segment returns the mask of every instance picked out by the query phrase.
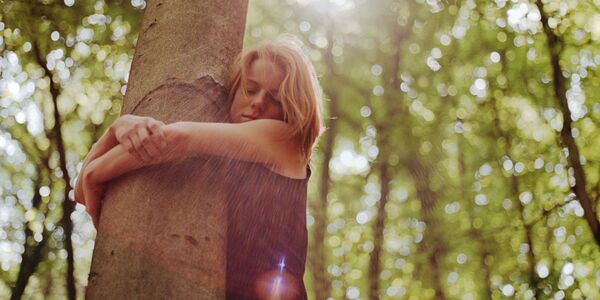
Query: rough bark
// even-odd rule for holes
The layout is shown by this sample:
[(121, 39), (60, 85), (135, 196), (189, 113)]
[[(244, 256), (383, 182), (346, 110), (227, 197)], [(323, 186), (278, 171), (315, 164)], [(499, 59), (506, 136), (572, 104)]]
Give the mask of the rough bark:
[(559, 63), (562, 44), (558, 37), (548, 25), (548, 17), (544, 10), (544, 6), (541, 0), (536, 0), (536, 4), (540, 12), (541, 20), (546, 37), (553, 77), (552, 85), (555, 98), (559, 106), (563, 119), (563, 124), (560, 135), (562, 141), (568, 149), (568, 160), (570, 167), (574, 170), (575, 184), (571, 188), (584, 210), (584, 217), (591, 230), (597, 244), (600, 246), (600, 222), (592, 199), (586, 188), (586, 175), (580, 161), (579, 149), (572, 134), (572, 122), (571, 115), (566, 94), (566, 84), (565, 79), (562, 74), (562, 70)]
[[(86, 296), (90, 299), (134, 298), (201, 299), (222, 299), (225, 295), (225, 266), (226, 228), (224, 176), (216, 158), (196, 157), (141, 169), (123, 176), (111, 182), (105, 195)], [(227, 112), (226, 91), (225, 86), (231, 63), (241, 49), (247, 8), (247, 0), (227, 1), (194, 1), (173, 0), (169, 1), (148, 1), (142, 22), (122, 112), (150, 116), (168, 123), (179, 121), (225, 121)]]

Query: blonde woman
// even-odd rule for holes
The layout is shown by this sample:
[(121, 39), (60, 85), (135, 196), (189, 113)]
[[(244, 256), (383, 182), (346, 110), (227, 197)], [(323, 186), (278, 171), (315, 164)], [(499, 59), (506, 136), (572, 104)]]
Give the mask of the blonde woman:
[[(227, 299), (264, 299), (274, 297), (284, 299), (307, 299), (303, 280), (307, 243), (306, 216), (306, 197), (307, 183), (311, 173), (309, 164), (313, 148), (322, 130), (321, 103), (321, 90), (313, 67), (296, 40), (287, 37), (273, 41), (264, 41), (243, 51), (233, 66), (229, 87), (229, 123), (178, 122), (167, 125), (151, 118), (126, 115), (119, 118), (92, 148), (85, 161), (75, 192), (76, 201), (85, 205), (96, 227), (99, 221), (102, 193), (106, 182), (120, 175), (145, 166), (196, 155), (216, 155), (227, 156), (239, 161), (240, 169), (231, 180), (228, 198)], [(245, 178), (247, 173), (260, 178)]]

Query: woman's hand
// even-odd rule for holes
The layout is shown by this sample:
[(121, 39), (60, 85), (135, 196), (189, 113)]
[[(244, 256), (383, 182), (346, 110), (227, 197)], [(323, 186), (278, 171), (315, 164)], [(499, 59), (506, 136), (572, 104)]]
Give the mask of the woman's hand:
[(140, 161), (149, 162), (156, 160), (167, 145), (166, 139), (163, 128), (166, 124), (153, 118), (127, 114), (118, 118), (109, 130), (113, 130), (116, 138), (120, 144), (124, 146), (128, 152), (137, 157)]
[(78, 176), (75, 188), (74, 195), (74, 200), (78, 203), (85, 205), (85, 203), (83, 191), (83, 172), (86, 168), (82, 167), (82, 170), (79, 176)]
[(95, 180), (93, 172), (97, 166), (95, 165), (93, 160), (88, 167), (81, 176), (82, 176), (81, 185), (81, 189), (80, 191), (83, 196), (85, 203), (81, 203), (86, 206), (86, 210), (91, 217), (94, 227), (98, 228), (103, 196), (106, 188), (105, 184)]

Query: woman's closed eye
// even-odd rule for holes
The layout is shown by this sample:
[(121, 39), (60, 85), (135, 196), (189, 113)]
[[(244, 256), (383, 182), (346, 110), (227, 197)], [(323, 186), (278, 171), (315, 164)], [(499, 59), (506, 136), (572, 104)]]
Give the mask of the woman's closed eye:
[(281, 102), (276, 98), (271, 95), (268, 96), (269, 101), (276, 105), (280, 106), (281, 104)]

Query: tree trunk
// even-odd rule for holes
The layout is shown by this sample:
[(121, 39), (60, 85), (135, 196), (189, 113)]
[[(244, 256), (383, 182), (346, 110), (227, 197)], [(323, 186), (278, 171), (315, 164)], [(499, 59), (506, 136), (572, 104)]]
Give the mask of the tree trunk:
[(384, 234), (386, 215), (385, 208), (389, 198), (390, 190), (390, 181), (389, 166), (387, 160), (387, 153), (382, 153), (381, 160), (381, 164), (379, 164), (380, 192), (380, 198), (377, 204), (377, 215), (373, 227), (373, 241), (374, 247), (369, 260), (369, 288), (368, 299), (380, 299), (381, 295), (379, 293), (380, 287), (379, 276), (381, 272), (381, 257), (384, 240)]
[[(333, 151), (335, 146), (335, 138), (337, 134), (337, 125), (339, 113), (338, 102), (338, 93), (336, 89), (331, 87), (326, 86), (325, 92), (328, 97), (328, 107), (329, 117), (326, 124), (327, 130), (324, 137), (324, 141), (322, 149), (323, 156), (323, 160), (321, 164), (321, 170), (318, 199), (311, 204), (311, 212), (315, 220), (312, 231), (312, 242), (310, 246), (310, 252), (309, 261), (311, 268), (311, 276), (314, 295), (316, 299), (328, 299), (330, 292), (331, 282), (326, 270), (327, 262), (327, 257), (325, 247), (325, 232), (327, 225), (327, 218), (328, 196), (331, 184), (329, 163), (333, 155)], [(329, 43), (327, 50), (324, 54), (324, 61), (329, 71), (329, 82), (335, 81), (336, 74), (336, 70), (331, 49), (333, 43)], [(328, 39), (332, 40), (332, 28), (328, 29)]]
[(426, 223), (426, 228), (423, 234), (423, 239), (418, 248), (417, 253), (426, 255), (426, 262), (418, 264), (417, 276), (415, 277), (420, 279), (426, 287), (430, 287), (434, 289), (434, 299), (446, 299), (441, 273), (443, 265), (443, 259), (447, 252), (446, 245), (440, 232), (439, 223), (437, 220), (436, 212), (438, 195), (431, 188), (431, 165), (423, 161), (419, 156), (412, 161), (408, 163), (408, 167), (409, 173), (415, 185), (416, 195), (421, 204), (421, 219)]
[[(226, 210), (222, 168), (216, 165), (216, 159), (195, 157), (145, 168), (125, 175), (112, 182), (105, 194), (86, 295), (89, 299), (136, 298), (201, 299), (221, 299), (225, 297)], [(179, 121), (223, 121), (227, 118), (226, 83), (230, 65), (242, 46), (248, 0), (226, 1), (190, 1), (176, 0), (166, 1), (154, 0), (147, 3), (132, 65), (127, 93), (124, 100), (123, 113), (150, 116), (168, 123)]]
[[(478, 251), (481, 275), (479, 279), (481, 280), (481, 299), (492, 299), (492, 283), (490, 275), (491, 271), (485, 261), (490, 252), (489, 249), (489, 242), (484, 237), (481, 229), (474, 226), (472, 221), (471, 221), (468, 233), (471, 238), (478, 243)], [(459, 181), (460, 181), (459, 188), (462, 202), (465, 204), (469, 220), (475, 220), (476, 212), (474, 211), (473, 202), (468, 200), (473, 198), (469, 191), (467, 166), (464, 154), (467, 152), (466, 142), (463, 134), (457, 134), (458, 139), (457, 143), (458, 147), (458, 159)], [(463, 122), (459, 118), (458, 121)]]
[[(66, 164), (66, 152), (64, 144), (64, 140), (62, 134), (62, 122), (58, 107), (58, 97), (60, 93), (57, 84), (53, 83), (51, 73), (45, 62), (43, 66), (48, 77), (50, 77), (50, 90), (53, 102), (53, 107), (55, 124), (52, 130), (52, 138), (57, 148), (59, 156), (59, 164), (63, 179), (65, 183), (65, 187), (63, 191), (63, 197), (62, 208), (63, 212), (60, 223), (64, 231), (64, 247), (67, 252), (66, 289), (68, 300), (76, 300), (76, 291), (74, 273), (74, 252), (72, 242), (73, 223), (71, 219), (71, 215), (75, 208), (75, 202), (70, 200), (68, 196), (72, 188), (70, 185), (70, 178)], [(38, 48), (36, 46), (36, 52), (40, 61), (39, 52), (37, 52)]]
[[(54, 113), (54, 126), (48, 131), (46, 131), (46, 137), (50, 139), (56, 147), (59, 154), (59, 164), (62, 172), (62, 176), (66, 186), (63, 195), (63, 215), (61, 222), (64, 230), (65, 242), (65, 249), (67, 252), (67, 262), (66, 285), (68, 299), (76, 299), (75, 281), (73, 272), (74, 268), (73, 251), (71, 240), (72, 228), (72, 223), (70, 216), (74, 208), (73, 202), (68, 200), (70, 178), (66, 166), (66, 154), (64, 148), (64, 143), (62, 137), (60, 116), (57, 106), (57, 100), (60, 92), (56, 85), (51, 80), (52, 74), (46, 65), (46, 61), (41, 53), (37, 43), (33, 43), (33, 50), (34, 58), (40, 67), (44, 69), (44, 76), (50, 79), (50, 90)], [(39, 264), (43, 259), (42, 251), (46, 244), (49, 234), (45, 228), (42, 232), (42, 241), (38, 242), (33, 241), (33, 233), (30, 228), (26, 225), (25, 234), (25, 250), (22, 256), (22, 261), (18, 275), (17, 280), (11, 289), (11, 299), (21, 299), (25, 290), (29, 279), (35, 272)], [(43, 205), (41, 199), (41, 195), (38, 193), (39, 187), (43, 185), (44, 179), (51, 180), (50, 169), (48, 163), (49, 157), (53, 150), (38, 152), (39, 156), (38, 176), (34, 189), (35, 193), (32, 203), (37, 210), (41, 210)], [(28, 153), (31, 161), (36, 161), (32, 154)]]
[[(519, 215), (520, 220), (523, 226), (525, 238), (525, 242), (529, 248), (527, 254), (527, 266), (526, 271), (529, 284), (533, 291), (536, 299), (541, 292), (538, 286), (539, 280), (535, 272), (536, 259), (533, 250), (533, 239), (532, 224), (527, 222), (525, 219), (525, 208), (519, 198), (521, 192), (519, 179), (516, 174), (511, 174), (509, 185), (510, 185), (510, 196), (515, 200)], [(504, 156), (511, 157), (512, 140), (508, 132), (502, 129), (497, 104), (497, 99), (493, 96), (491, 99), (491, 106), (493, 118), (492, 120), (493, 124), (494, 139), (502, 138), (506, 143), (506, 147), (503, 154)], [(498, 161), (498, 166), (502, 169), (502, 164)]]
[(563, 118), (563, 125), (560, 134), (562, 141), (568, 149), (568, 161), (574, 172), (575, 184), (571, 188), (584, 210), (584, 217), (590, 228), (597, 245), (600, 245), (600, 223), (594, 205), (593, 201), (586, 189), (586, 178), (585, 173), (580, 161), (579, 149), (572, 134), (572, 125), (571, 112), (568, 106), (568, 101), (566, 95), (566, 85), (559, 62), (559, 58), (561, 43), (548, 24), (548, 17), (545, 12), (543, 4), (540, 0), (536, 0), (536, 4), (540, 12), (542, 25), (547, 38), (547, 42), (551, 64), (553, 75), (553, 86), (555, 97), (559, 105)]
[[(46, 241), (47, 236), (44, 236), (43, 240), (39, 242), (33, 242), (34, 235), (33, 232), (27, 224), (25, 224), (25, 241), (24, 246), (25, 250), (22, 256), (22, 262), (20, 265), (19, 271), (16, 282), (14, 284), (11, 288), (11, 300), (21, 299), (30, 277), (34, 273), (42, 259), (42, 249)], [(35, 182), (34, 191), (38, 191), (42, 184), (42, 172), (41, 168), (38, 168), (38, 177)], [(32, 201), (36, 209), (40, 209), (39, 205), (41, 202), (41, 197), (40, 193), (35, 193)]]

